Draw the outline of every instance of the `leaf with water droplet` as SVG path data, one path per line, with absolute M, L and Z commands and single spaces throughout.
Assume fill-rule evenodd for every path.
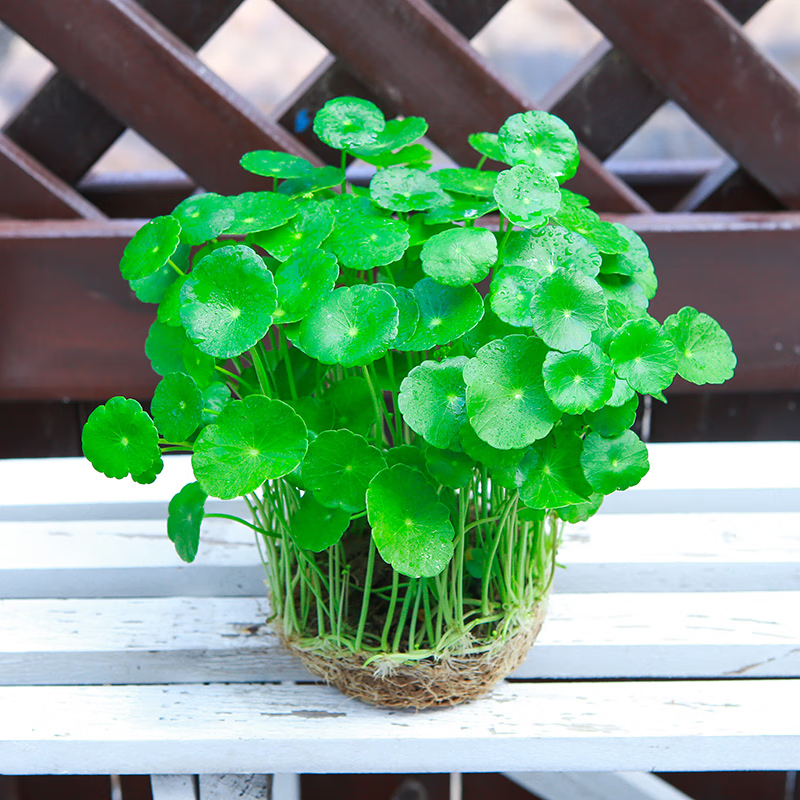
M 126 245 L 120 264 L 120 271 L 124 279 L 129 281 L 142 279 L 150 276 L 166 264 L 179 245 L 181 227 L 179 221 L 171 216 L 167 215 L 154 218 L 141 227 Z
M 556 407 L 569 414 L 579 414 L 600 409 L 610 398 L 614 390 L 615 376 L 611 362 L 596 344 L 590 343 L 580 350 L 564 353 L 553 351 L 548 354 L 543 367 L 543 373 L 545 389 Z
M 290 202 L 288 198 L 275 192 L 263 191 L 259 192 L 247 192 L 228 198 L 234 217 L 225 233 L 231 235 L 243 235 L 279 227 L 284 224 L 298 213 L 296 205 Z
M 247 238 L 246 243 L 255 245 L 262 248 L 279 261 L 287 261 L 298 248 L 311 249 L 319 246 L 332 232 L 334 224 L 334 216 L 330 209 L 313 201 L 297 202 L 298 213 L 284 225 L 270 230 L 251 234 Z
M 339 219 L 333 231 L 323 244 L 323 248 L 334 254 L 341 264 L 352 269 L 364 270 L 391 263 L 399 259 L 408 247 L 409 235 L 405 222 L 389 218 L 363 215 L 349 215 L 345 220 Z
M 189 245 L 199 245 L 218 236 L 227 230 L 234 220 L 235 212 L 229 198 L 213 193 L 206 193 L 188 197 L 175 208 L 172 214 L 180 223 L 181 227 L 180 237 L 181 241 Z
M 597 276 L 603 260 L 597 248 L 578 234 L 557 225 L 549 225 L 537 230 L 513 231 L 509 236 L 503 255 L 503 263 L 507 266 L 515 265 L 526 266 L 544 277 L 559 268 L 581 272 L 589 277 Z
M 187 374 L 175 372 L 165 376 L 156 387 L 151 405 L 153 419 L 159 431 L 164 438 L 172 442 L 182 442 L 187 440 L 197 429 L 201 423 L 203 404 L 203 396 L 194 379 Z
M 558 183 L 552 175 L 538 168 L 525 165 L 518 165 L 500 173 L 494 190 L 494 196 L 502 212 L 513 224 L 528 228 L 540 227 L 558 210 L 560 203 L 560 193 Z
M 362 147 L 376 141 L 377 137 L 385 129 L 386 121 L 380 109 L 372 102 L 356 97 L 337 97 L 327 102 L 315 116 L 313 124 L 314 133 L 327 145 L 339 150 Z
M 609 350 L 617 375 L 625 380 L 635 390 L 643 394 L 651 394 L 660 392 L 671 384 L 677 371 L 677 356 L 676 349 L 672 342 L 664 333 L 656 321 L 649 317 L 628 322 L 617 332 L 612 341 Z
M 732 377 L 737 360 L 732 348 L 730 337 L 713 318 L 690 307 L 684 307 L 678 313 L 668 316 L 664 323 L 663 330 L 675 346 L 677 353 L 677 372 L 685 379 L 696 384 L 720 384 Z
M 544 111 L 532 110 L 510 116 L 499 130 L 498 142 L 507 162 L 513 164 L 525 164 L 538 167 L 563 182 L 575 175 L 579 161 L 578 145 L 575 135 L 566 123 L 559 118 Z
M 304 247 L 296 249 L 292 256 L 281 264 L 275 272 L 274 280 L 277 293 L 277 306 L 272 316 L 276 323 L 289 323 L 301 320 L 315 304 L 332 291 L 339 272 L 338 264 L 333 256 L 323 251 Z
M 649 469 L 649 464 L 646 445 L 629 429 L 620 435 L 612 438 L 605 438 L 594 432 L 587 435 L 584 441 L 581 463 L 587 480 L 596 491 L 606 495 L 618 490 L 624 490 L 639 483 Z
M 447 203 L 450 199 L 438 183 L 431 175 L 424 171 L 405 167 L 393 167 L 379 171 L 370 182 L 370 196 L 376 204 L 386 209 L 401 212 L 430 209 Z
M 359 147 L 349 148 L 349 152 L 368 163 L 375 163 L 376 159 L 382 167 L 382 160 L 373 158 L 411 145 L 424 135 L 429 127 L 424 118 L 411 116 L 406 118 L 386 121 L 385 126 L 376 136 L 374 140 L 369 143 Z
M 435 235 L 424 244 L 421 253 L 421 260 L 424 272 L 439 283 L 451 286 L 464 286 L 479 282 L 485 278 L 496 261 L 498 252 L 496 239 L 490 231 L 478 228 L 456 228 Z
M 313 165 L 305 159 L 285 152 L 269 150 L 260 150 L 247 153 L 240 159 L 240 165 L 247 171 L 260 176 L 282 179 L 301 177 L 313 169 Z

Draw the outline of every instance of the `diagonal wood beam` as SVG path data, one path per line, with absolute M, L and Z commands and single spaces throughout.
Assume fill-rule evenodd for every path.
M 27 219 L 77 219 L 81 218 L 98 220 L 106 218 L 101 212 L 74 189 L 50 172 L 6 136 L 0 134 L 0 214 Z
M 2 0 L 0 11 L 5 22 L 92 95 L 119 120 L 142 135 L 206 189 L 230 193 L 263 187 L 263 181 L 237 167 L 242 152 L 269 147 L 301 155 L 318 164 L 318 159 L 284 130 L 261 115 L 199 61 L 190 49 L 131 0 L 38 0 L 26 3 Z
M 423 0 L 387 0 L 379 4 L 368 0 L 340 0 L 320 4 L 314 0 L 278 0 L 278 4 L 346 63 L 349 70 L 377 95 L 387 99 L 404 114 L 420 114 L 429 121 L 431 138 L 460 163 L 474 163 L 476 155 L 466 143 L 466 132 L 477 130 L 497 130 L 509 115 L 532 108 L 530 102 L 503 83 L 477 55 L 463 36 Z M 600 209 L 625 211 L 646 209 L 648 205 L 622 182 L 606 170 L 590 152 L 583 148 L 581 169 L 569 187 L 591 197 Z
M 790 208 L 800 208 L 800 162 L 797 158 L 797 143 L 800 139 L 800 92 L 750 41 L 733 18 L 713 0 L 683 0 L 679 2 L 642 4 L 639 0 L 572 0 L 574 5 L 647 73 L 660 89 L 689 113 L 695 121 L 771 192 Z
M 125 130 L 125 126 L 65 74 L 56 72 L 5 127 L 6 135 L 66 182 L 75 185 Z M 198 50 L 230 16 L 243 0 L 139 0 L 140 5 L 194 50 Z

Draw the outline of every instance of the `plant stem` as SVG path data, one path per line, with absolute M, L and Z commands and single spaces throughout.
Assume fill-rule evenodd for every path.
M 285 327 L 283 333 L 283 357 L 286 370 L 291 399 L 295 401 L 298 399 L 289 349 L 289 344 L 285 334 Z M 281 340 L 279 327 L 275 326 L 276 334 L 276 338 L 278 343 L 279 353 L 281 349 Z
M 259 343 L 249 349 L 249 350 L 258 379 L 262 394 L 268 397 L 271 396 L 269 380 L 265 364 L 259 348 Z
M 369 537 L 369 546 L 368 559 L 364 584 L 362 602 L 355 642 L 355 650 L 357 653 L 361 649 L 369 604 L 374 567 L 376 548 L 371 535 Z
M 362 366 L 362 370 L 364 377 L 368 384 L 372 398 L 376 420 L 376 424 L 375 441 L 379 448 L 383 443 L 383 419 L 381 411 L 381 407 L 376 388 L 371 378 L 367 366 Z
M 186 275 L 173 261 L 171 257 L 167 259 L 167 263 L 176 271 L 178 275 L 182 277 Z
M 248 522 L 236 516 L 222 513 L 205 513 L 203 518 L 220 518 L 235 521 L 264 535 L 279 539 L 281 538 L 280 535 Z
M 392 648 L 394 652 L 398 652 L 409 609 L 412 597 L 415 592 L 417 581 L 412 579 L 409 584 L 403 603 L 401 610 L 400 617 L 395 633 Z
M 381 637 L 381 649 L 388 650 L 388 638 L 394 616 L 397 601 L 399 586 L 399 573 L 393 569 L 391 596 L 386 618 Z
M 341 168 L 343 180 L 342 179 L 341 188 L 342 194 L 346 194 L 347 192 L 346 170 L 347 164 L 347 151 L 343 150 L 341 154 Z

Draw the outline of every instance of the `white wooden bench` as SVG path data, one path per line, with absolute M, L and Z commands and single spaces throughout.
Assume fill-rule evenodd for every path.
M 261 566 L 249 531 L 220 518 L 206 521 L 198 561 L 187 567 L 174 556 L 163 522 L 169 497 L 190 478 L 185 457 L 171 458 L 156 484 L 146 487 L 104 479 L 80 459 L 0 461 L 0 774 L 151 774 L 157 800 L 264 795 L 267 774 L 382 772 L 501 772 L 548 800 L 578 797 L 663 800 L 684 796 L 653 776 L 650 771 L 795 770 L 800 766 L 800 443 L 651 445 L 651 472 L 638 488 L 609 499 L 600 515 L 567 531 L 548 621 L 525 664 L 487 699 L 457 708 L 416 713 L 373 709 L 313 682 L 298 663 L 282 651 L 264 624 L 266 611 Z M 292 784 L 284 781 L 279 793 L 290 797 Z

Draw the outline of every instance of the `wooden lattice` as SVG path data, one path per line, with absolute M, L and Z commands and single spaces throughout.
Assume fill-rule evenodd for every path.
M 299 125 L 334 95 L 353 94 L 373 99 L 388 114 L 416 114 L 428 118 L 430 139 L 460 164 L 472 164 L 477 156 L 466 145 L 467 132 L 496 129 L 508 115 L 534 106 L 487 67 L 469 42 L 505 4 L 505 0 L 279 0 L 277 4 L 334 53 L 286 99 L 271 119 L 254 109 L 201 63 L 194 52 L 227 20 L 242 0 L 0 0 L 0 19 L 56 65 L 59 70 L 0 133 L 0 213 L 10 218 L 0 222 L 0 399 L 101 398 L 112 392 L 148 396 L 154 382 L 140 347 L 151 315 L 132 300 L 116 273 L 117 258 L 140 218 L 164 212 L 197 187 L 224 194 L 261 188 L 261 180 L 237 167 L 242 152 L 262 148 L 284 149 L 322 164 L 332 156 Z M 569 187 L 588 196 L 599 211 L 621 215 L 649 241 L 663 282 L 653 314 L 670 313 L 680 297 L 716 315 L 732 333 L 742 364 L 731 389 L 800 389 L 800 333 L 793 302 L 800 280 L 800 178 L 800 92 L 749 40 L 741 27 L 767 0 L 673 0 L 659 4 L 634 0 L 570 0 L 606 37 L 550 95 L 543 105 L 566 120 L 582 141 L 582 165 Z M 676 101 L 731 157 L 699 180 L 672 180 L 669 193 L 647 192 L 648 180 L 628 183 L 602 164 L 668 99 Z M 134 129 L 181 168 L 189 180 L 157 184 L 137 182 L 98 187 L 86 174 L 127 128 Z M 649 201 L 658 196 L 671 213 L 655 213 Z

